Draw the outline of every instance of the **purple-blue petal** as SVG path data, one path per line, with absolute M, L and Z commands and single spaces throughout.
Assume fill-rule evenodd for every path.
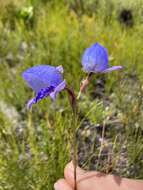
M 32 105 L 37 103 L 44 98 L 50 95 L 50 93 L 52 93 L 54 91 L 55 87 L 51 86 L 50 87 L 43 89 L 42 89 L 37 93 L 35 98 L 32 99 L 28 102 L 27 107 L 29 110 L 32 106 Z
M 48 87 L 44 89 L 42 89 L 37 93 L 36 98 L 36 102 L 37 102 L 42 99 L 50 95 L 50 93 L 54 91 L 55 87 L 51 86 L 49 87 Z
M 66 81 L 65 80 L 59 84 L 54 90 L 54 91 L 50 93 L 50 96 L 53 101 L 55 100 L 58 93 L 63 90 L 66 86 Z
M 102 72 L 102 73 L 106 73 L 110 72 L 114 70 L 119 70 L 123 68 L 122 66 L 113 66 L 103 71 Z
M 23 78 L 27 81 L 28 85 L 37 93 L 42 89 L 46 88 L 50 86 L 56 87 L 57 86 L 63 81 L 63 77 L 62 75 L 57 68 L 52 66 L 46 65 L 38 65 L 40 66 L 35 66 L 28 69 L 22 74 Z
M 36 99 L 34 98 L 33 98 L 29 100 L 27 104 L 27 109 L 29 109 L 33 106 L 32 105 L 36 103 Z
M 61 66 L 57 66 L 56 69 L 62 74 L 64 71 L 63 67 L 60 65 Z
M 98 43 L 96 43 L 94 44 L 85 50 L 85 51 L 82 58 L 82 62 L 83 70 L 88 73 L 93 72 L 101 72 L 106 69 L 108 68 L 108 54 L 107 49 L 103 47 L 103 46 Z
M 63 67 L 61 66 L 55 67 L 47 65 L 41 65 L 39 66 L 35 66 L 31 68 L 26 70 L 22 75 L 23 77 L 27 82 L 30 87 L 36 92 L 36 96 L 29 101 L 27 105 L 28 108 L 31 108 L 33 104 L 35 104 L 44 98 L 48 96 L 50 96 L 54 101 L 56 97 L 56 96 L 60 91 L 64 89 L 66 85 L 66 81 L 64 80 L 63 79 L 63 74 L 62 76 L 63 71 Z

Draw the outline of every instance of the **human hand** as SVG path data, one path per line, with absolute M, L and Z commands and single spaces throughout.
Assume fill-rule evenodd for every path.
M 80 169 L 82 168 L 77 167 L 77 184 L 78 190 L 143 190 L 143 180 L 134 180 L 125 178 L 121 178 L 116 176 L 111 175 L 107 175 L 99 172 L 93 171 L 87 171 Z M 64 175 L 65 179 L 60 179 L 56 182 L 54 186 L 55 190 L 74 190 L 74 171 L 72 162 L 70 162 L 65 168 Z

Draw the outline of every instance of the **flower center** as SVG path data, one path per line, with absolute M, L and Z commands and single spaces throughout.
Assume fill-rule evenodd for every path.
M 37 102 L 45 97 L 49 96 L 51 92 L 53 92 L 55 88 L 56 87 L 50 86 L 49 87 L 42 89 L 38 92 L 35 98 L 35 102 L 37 103 Z

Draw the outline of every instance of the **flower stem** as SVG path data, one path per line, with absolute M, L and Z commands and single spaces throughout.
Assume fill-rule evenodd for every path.
M 75 109 L 75 111 L 73 113 L 73 158 L 74 172 L 74 190 L 77 190 L 77 172 L 76 171 L 78 162 L 77 155 L 77 145 L 76 134 L 77 124 L 78 118 L 77 109 Z
M 75 94 L 73 90 L 69 88 L 66 88 L 66 91 L 67 89 L 69 95 L 69 99 L 72 109 L 72 116 L 73 114 L 72 121 L 72 129 L 73 139 L 72 143 L 73 147 L 73 157 L 74 173 L 74 190 L 77 190 L 77 173 L 76 171 L 78 162 L 77 155 L 77 148 L 76 133 L 78 118 L 78 112 L 77 99 Z
M 80 86 L 80 90 L 77 97 L 77 101 L 79 99 L 83 91 L 85 91 L 86 87 L 89 85 L 92 75 L 92 73 L 89 73 L 86 78 L 86 79 L 82 81 Z

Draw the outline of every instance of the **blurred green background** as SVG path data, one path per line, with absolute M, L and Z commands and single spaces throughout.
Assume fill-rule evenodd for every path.
M 81 68 L 81 57 L 85 48 L 96 42 L 100 43 L 108 49 L 110 62 L 111 65 L 122 65 L 124 69 L 118 72 L 113 72 L 106 75 L 96 75 L 87 90 L 82 96 L 79 102 L 79 106 L 81 110 L 81 124 L 79 132 L 85 146 L 92 145 L 91 151 L 89 156 L 85 149 L 86 159 L 94 164 L 94 160 L 101 150 L 101 144 L 96 144 L 96 137 L 101 133 L 95 130 L 95 138 L 91 137 L 90 125 L 92 129 L 102 128 L 103 124 L 107 125 L 107 132 L 105 135 L 107 142 L 103 146 L 109 149 L 108 145 L 112 145 L 111 148 L 112 156 L 109 164 L 104 157 L 104 162 L 95 168 L 101 171 L 113 173 L 123 176 L 132 178 L 143 179 L 143 145 L 143 0 L 48 0 L 0 0 L 0 190 L 52 190 L 54 182 L 59 178 L 63 177 L 63 169 L 70 159 L 70 145 L 68 141 L 71 135 L 71 110 L 66 92 L 62 92 L 54 104 L 48 98 L 34 106 L 31 114 L 26 109 L 26 102 L 35 94 L 27 87 L 20 74 L 26 69 L 34 65 L 44 64 L 48 64 L 56 66 L 61 65 L 64 67 L 64 76 L 70 86 L 74 87 L 77 94 L 81 80 L 86 77 Z M 86 161 L 81 159 L 79 155 L 79 161 L 83 166 Z M 82 125 L 87 120 L 89 128 Z M 87 139 L 92 138 L 92 142 L 84 143 Z M 117 162 L 121 167 L 117 172 Z M 125 161 L 125 165 L 122 165 L 122 161 Z M 120 158 L 124 159 L 119 163 Z M 107 149 L 107 158 L 109 152 Z

